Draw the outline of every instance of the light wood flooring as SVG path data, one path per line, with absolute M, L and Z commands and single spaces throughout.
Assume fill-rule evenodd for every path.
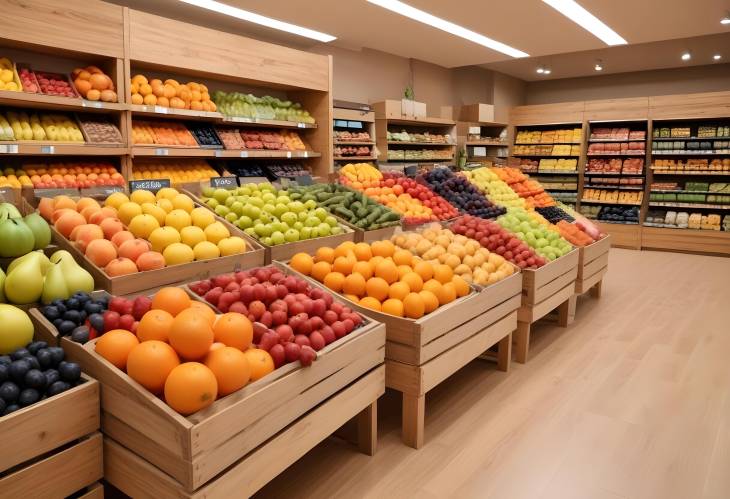
M 474 361 L 427 395 L 425 445 L 420 451 L 406 447 L 400 440 L 400 395 L 389 390 L 379 403 L 379 448 L 374 457 L 361 456 L 352 446 L 333 438 L 326 440 L 258 493 L 257 497 L 419 498 L 580 499 L 730 499 L 730 259 L 673 253 L 612 249 L 601 299 L 579 298 L 575 322 L 566 330 L 542 321 L 534 328 L 530 361 L 524 365 L 514 364 L 510 373 L 498 372 L 490 362 Z

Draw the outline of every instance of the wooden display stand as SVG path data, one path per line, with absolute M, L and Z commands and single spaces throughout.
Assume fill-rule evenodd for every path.
M 567 327 L 571 321 L 570 310 L 575 307 L 575 283 L 578 273 L 579 251 L 575 249 L 567 254 L 535 270 L 523 269 L 522 294 L 522 304 L 518 312 L 517 330 L 515 334 L 515 360 L 523 364 L 527 361 L 529 350 L 531 325 L 555 309 L 558 308 L 558 324 L 563 327 Z
M 579 253 L 578 270 L 575 288 L 576 295 L 580 295 L 586 292 L 590 291 L 592 296 L 600 299 L 603 276 L 607 273 L 608 267 L 609 252 L 611 245 L 611 235 L 606 236 L 590 245 L 579 248 Z
M 338 103 L 336 101 L 333 111 L 333 120 L 334 128 L 345 129 L 352 128 L 353 131 L 364 131 L 368 132 L 370 136 L 370 140 L 362 141 L 341 141 L 333 139 L 334 146 L 366 146 L 370 147 L 371 154 L 364 156 L 333 156 L 333 161 L 338 164 L 354 163 L 372 161 L 378 160 L 375 149 L 375 140 L 376 136 L 375 127 L 375 116 L 373 111 L 337 107 Z M 355 128 L 359 122 L 361 128 Z M 343 125 L 347 123 L 348 126 Z
M 83 384 L 0 418 L 0 433 L 2 437 L 4 452 L 0 454 L 0 497 L 6 498 L 27 497 L 66 497 L 94 484 L 103 477 L 102 452 L 102 437 L 98 432 L 100 424 L 99 413 L 99 382 L 82 373 Z M 39 340 L 43 337 L 36 335 L 34 339 Z

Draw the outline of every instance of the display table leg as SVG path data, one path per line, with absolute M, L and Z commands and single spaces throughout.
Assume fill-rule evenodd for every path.
M 512 335 L 511 333 L 498 342 L 497 362 L 497 366 L 500 371 L 508 372 L 510 367 L 512 351 Z
M 572 295 L 569 299 L 562 303 L 558 308 L 558 325 L 562 327 L 566 327 L 572 323 L 575 317 L 576 304 L 577 300 L 577 295 Z
M 590 295 L 594 298 L 600 298 L 602 293 L 602 280 L 601 280 L 593 286 L 589 291 L 590 291 Z
M 357 426 L 357 433 L 358 447 L 361 453 L 371 456 L 375 454 L 377 446 L 377 400 L 362 411 L 356 416 Z
M 515 337 L 515 352 L 516 350 L 515 360 L 520 363 L 524 363 L 527 361 L 530 339 L 530 332 L 531 324 L 528 322 L 522 322 L 518 321 L 517 325 L 517 329 L 515 333 L 513 333 Z
M 418 449 L 423 445 L 424 437 L 425 415 L 425 394 L 419 395 L 415 395 L 403 393 L 402 410 L 402 439 L 405 444 L 413 448 Z

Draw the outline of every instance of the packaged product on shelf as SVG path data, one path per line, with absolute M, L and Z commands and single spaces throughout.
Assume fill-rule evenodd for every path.
M 260 119 L 300 122 L 314 124 L 315 120 L 307 110 L 302 109 L 301 104 L 268 96 L 258 97 L 251 94 L 245 94 L 238 92 L 231 92 L 215 91 L 213 95 L 213 99 L 220 112 L 227 116 Z
M 122 137 L 120 131 L 108 118 L 96 115 L 85 115 L 79 114 L 77 117 L 88 142 L 96 144 L 122 144 Z
M 212 177 L 220 176 L 205 160 L 193 158 L 168 158 L 164 159 L 148 158 L 134 159 L 132 180 L 155 179 L 170 179 L 173 184 L 204 181 L 208 180 Z

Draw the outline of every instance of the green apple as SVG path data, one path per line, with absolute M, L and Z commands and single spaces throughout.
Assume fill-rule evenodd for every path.
M 238 226 L 242 229 L 246 229 L 253 226 L 253 222 L 251 218 L 248 216 L 244 215 L 239 218 L 238 222 Z
M 271 241 L 274 245 L 283 244 L 285 241 L 285 236 L 283 232 L 277 230 L 271 234 Z
M 257 237 L 257 234 L 254 227 L 249 227 L 245 229 L 244 228 L 244 233 L 252 237 Z
M 207 198 L 210 198 L 214 196 L 215 189 L 209 186 L 207 186 L 202 188 L 202 195 Z
M 293 224 L 292 228 L 296 230 L 301 230 L 303 227 L 304 229 L 304 224 L 302 222 L 298 221 Z
M 243 186 L 238 189 L 238 193 L 241 195 L 244 195 L 251 196 L 252 192 L 252 190 L 247 186 Z
M 311 231 L 311 238 L 316 238 L 320 236 L 318 227 L 314 227 L 310 229 Z
M 230 207 L 231 211 L 233 212 L 240 217 L 243 213 L 243 209 L 244 205 L 240 202 L 239 201 L 235 201 Z
M 267 203 L 270 203 L 275 204 L 276 200 L 276 196 L 272 193 L 270 192 L 266 192 L 261 196 L 263 200 Z
M 305 222 L 308 217 L 309 217 L 309 213 L 306 211 L 302 211 L 297 213 L 298 221 L 303 222 Z
M 288 212 L 288 208 L 286 204 L 278 203 L 275 205 L 275 209 L 274 213 L 277 217 L 281 218 L 283 214 L 287 213 Z
M 263 208 L 264 204 L 265 204 L 263 200 L 261 198 L 257 197 L 252 197 L 249 199 L 249 203 L 258 208 Z
M 288 212 L 285 213 L 280 217 L 282 221 L 283 222 L 290 226 L 291 226 L 298 221 L 297 215 L 295 213 L 286 211 Z
M 261 242 L 265 245 L 270 246 L 274 245 L 272 243 L 272 238 L 270 237 L 265 237 L 261 239 Z
M 309 216 L 304 222 L 305 227 L 313 227 L 318 226 L 321 222 L 319 218 L 315 216 Z
M 304 204 L 305 208 L 309 210 L 313 210 L 313 209 L 317 208 L 317 204 L 314 200 L 308 199 Z
M 320 236 L 327 236 L 331 234 L 331 226 L 326 223 L 322 223 L 318 225 L 318 231 Z
M 238 216 L 237 214 L 233 212 L 229 212 L 229 213 L 224 216 L 226 217 L 224 217 L 227 221 L 232 223 L 237 221 L 238 220 Z
M 212 198 L 206 201 L 207 206 L 211 208 L 211 209 L 215 209 L 219 204 L 219 203 L 216 199 Z
M 274 189 L 273 185 L 267 182 L 262 182 L 257 185 L 257 188 L 262 191 L 273 191 Z
M 342 233 L 343 231 L 343 229 L 339 226 L 334 226 L 336 227 L 331 227 L 331 233 L 332 235 L 336 235 Z
M 326 219 L 328 215 L 328 213 L 326 209 L 319 207 L 321 208 L 317 208 L 314 210 L 314 214 L 320 221 L 325 222 Z
M 262 223 L 257 223 L 254 227 L 256 234 L 262 237 L 267 237 L 271 235 L 271 229 L 269 226 Z
M 213 198 L 216 199 L 219 203 L 223 203 L 227 200 L 230 195 L 229 191 L 226 190 L 221 188 L 219 188 L 215 190 L 213 194 Z
M 289 205 L 289 209 L 295 213 L 299 213 L 306 210 L 306 209 L 303 203 L 299 201 L 292 201 Z
M 284 235 L 287 242 L 295 242 L 299 240 L 300 239 L 300 235 L 298 230 L 294 229 L 288 229 L 285 233 Z
M 215 213 L 222 217 L 225 217 L 229 212 L 230 214 L 230 210 L 227 206 L 223 205 L 219 205 L 214 208 Z
M 236 201 L 235 197 L 231 196 L 230 197 L 226 199 L 224 204 L 228 207 L 230 208 Z
M 275 214 L 276 207 L 272 204 L 268 203 L 264 205 L 262 209 L 266 212 L 270 213 L 271 214 Z
M 332 216 L 327 216 L 323 222 L 331 227 L 335 227 L 338 226 L 337 220 Z
M 288 205 L 291 201 L 291 200 L 288 196 L 282 195 L 280 190 L 279 196 L 276 199 L 276 203 L 278 204 L 280 203 L 286 205 Z
M 286 223 L 279 221 L 275 221 L 271 223 L 272 229 L 274 231 L 279 231 L 283 233 L 284 232 L 290 228 Z
M 300 231 L 300 235 L 301 239 L 308 239 L 312 238 L 312 227 L 303 227 Z

